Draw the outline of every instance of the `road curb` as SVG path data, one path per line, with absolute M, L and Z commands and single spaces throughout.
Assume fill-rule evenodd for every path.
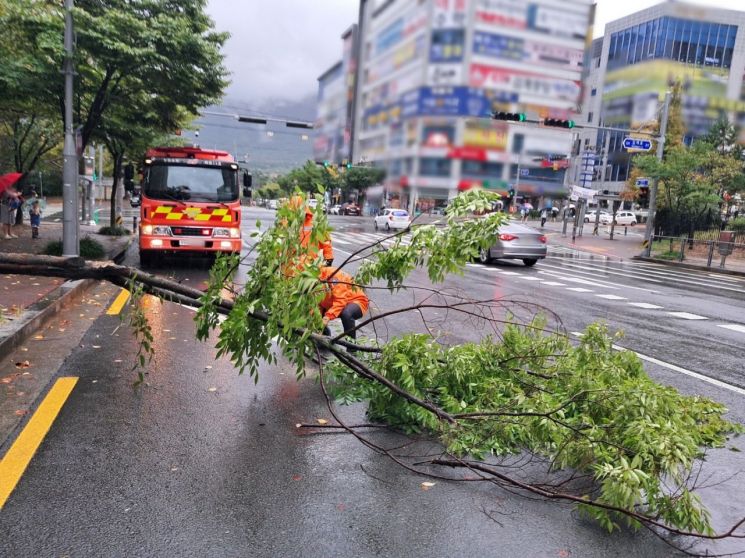
M 37 311 L 36 315 L 32 316 L 21 326 L 0 341 L 0 355 L 7 355 L 21 345 L 32 335 L 52 319 L 64 308 L 73 305 L 92 286 L 97 282 L 93 279 L 82 279 L 73 281 L 67 281 L 49 293 L 44 297 L 29 307 L 30 312 Z M 111 256 L 110 260 L 117 263 L 122 261 L 133 241 L 130 237 L 122 246 L 116 247 Z
M 639 256 L 635 256 L 630 259 L 666 265 L 670 267 L 678 267 L 686 269 L 704 271 L 714 272 L 726 275 L 745 277 L 745 272 L 715 267 L 711 267 L 699 265 L 683 263 L 679 262 L 649 257 Z

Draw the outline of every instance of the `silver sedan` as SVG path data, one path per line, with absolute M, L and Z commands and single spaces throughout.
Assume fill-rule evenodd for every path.
M 491 248 L 482 250 L 479 255 L 479 262 L 486 264 L 495 259 L 521 259 L 526 266 L 534 266 L 538 260 L 547 257 L 547 237 L 541 232 L 526 226 L 515 223 L 511 223 L 501 227 L 495 242 Z

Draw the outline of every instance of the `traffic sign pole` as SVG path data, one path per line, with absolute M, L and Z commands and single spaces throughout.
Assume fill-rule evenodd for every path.
M 656 200 L 659 180 L 655 177 L 650 188 L 649 197 L 649 206 L 645 234 L 645 245 L 641 255 L 649 257 L 651 253 L 652 236 L 654 229 L 654 222 L 656 214 Z M 670 103 L 671 99 L 671 92 L 666 92 L 660 123 L 660 133 L 658 141 L 656 154 L 659 161 L 663 160 L 665 138 L 667 129 Z

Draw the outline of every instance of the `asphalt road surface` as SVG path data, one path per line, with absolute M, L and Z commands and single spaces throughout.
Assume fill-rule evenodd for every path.
M 0 556 L 595 556 L 670 556 L 671 549 L 647 532 L 607 534 L 568 507 L 518 497 L 486 485 L 439 482 L 423 491 L 423 480 L 346 436 L 295 428 L 296 424 L 331 418 L 314 377 L 297 382 L 289 366 L 263 366 L 258 385 L 239 375 L 226 359 L 216 360 L 213 345 L 194 342 L 193 311 L 175 304 L 152 302 L 147 309 L 156 334 L 156 355 L 145 386 L 133 390 L 132 362 L 137 346 L 117 316 L 99 316 L 58 374 L 81 378 L 0 516 Z M 644 355 L 650 375 L 687 393 L 707 395 L 727 404 L 732 419 L 745 423 L 744 279 L 638 263 L 614 263 L 556 248 L 549 258 L 528 269 L 520 263 L 471 264 L 461 276 L 451 276 L 438 291 L 478 299 L 501 298 L 526 304 L 516 310 L 516 319 L 526 319 L 541 307 L 556 314 L 552 322 L 573 335 L 598 319 L 626 334 L 617 344 Z M 710 453 L 705 470 L 708 488 L 703 493 L 719 528 L 744 515 L 745 483 L 716 484 L 743 469 L 742 454 L 723 449 Z M 371 218 L 331 217 L 337 262 L 383 234 L 373 232 Z M 430 314 L 431 322 L 446 339 L 475 339 L 484 333 L 470 320 Z M 207 278 L 207 266 L 166 264 L 157 271 L 199 288 Z M 374 313 L 423 296 L 370 290 Z M 382 337 L 423 328 L 421 320 L 401 317 L 390 321 Z M 271 224 L 274 211 L 244 208 L 247 233 L 258 219 Z M 364 408 L 342 408 L 342 414 L 352 422 L 364 421 Z M 720 552 L 744 549 L 730 542 L 705 547 Z M 428 286 L 425 275 L 416 271 L 409 284 Z M 377 433 L 377 441 L 400 444 L 395 435 Z M 126 263 L 138 264 L 134 246 Z M 740 440 L 729 445 L 745 450 Z

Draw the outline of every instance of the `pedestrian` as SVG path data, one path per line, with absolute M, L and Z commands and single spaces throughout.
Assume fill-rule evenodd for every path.
M 42 213 L 39 200 L 36 199 L 32 201 L 31 206 L 29 212 L 30 222 L 32 230 L 32 239 L 39 239 L 39 229 L 41 222 L 41 217 Z
M 320 279 L 323 285 L 325 296 L 319 305 L 323 315 L 323 335 L 330 335 L 329 322 L 340 317 L 344 333 L 354 340 L 356 336 L 355 326 L 356 320 L 360 318 L 368 311 L 369 299 L 360 287 L 355 285 L 353 277 L 337 268 L 326 266 L 321 268 Z
M 13 239 L 18 237 L 12 233 L 11 228 L 15 221 L 15 212 L 21 206 L 20 196 L 13 186 L 9 186 L 0 195 L 0 222 L 2 225 L 3 239 Z
M 541 227 L 544 227 L 545 223 L 547 219 L 547 209 L 544 208 L 541 212 L 540 216 L 541 222 Z
M 528 218 L 528 210 L 526 206 L 524 204 L 521 209 L 521 222 L 527 222 Z
M 556 222 L 559 212 L 559 208 L 555 206 L 554 205 L 551 209 L 552 218 L 552 222 Z

